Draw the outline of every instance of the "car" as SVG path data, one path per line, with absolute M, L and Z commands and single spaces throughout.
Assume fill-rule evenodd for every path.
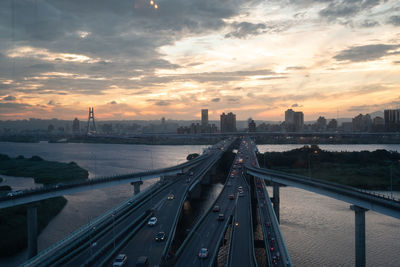
M 158 241 L 164 241 L 166 237 L 166 236 L 165 232 L 158 232 L 155 236 L 155 240 Z
M 240 185 L 238 188 L 239 191 L 242 191 L 243 189 L 242 185 L 241 187 Z
M 218 221 L 222 221 L 226 218 L 225 217 L 223 213 L 219 213 L 221 214 L 218 214 Z
M 239 192 L 239 197 L 241 197 L 245 196 L 244 192 L 242 191 Z
M 198 254 L 198 257 L 201 258 L 207 258 L 208 256 L 208 249 L 206 248 L 201 248 Z
M 174 193 L 173 195 L 172 193 L 168 195 L 168 200 L 173 200 L 175 198 Z
M 21 190 L 15 190 L 17 191 L 12 191 L 7 193 L 7 196 L 10 197 L 19 195 L 23 194 L 23 191 Z
M 124 254 L 120 254 L 114 259 L 113 266 L 114 267 L 125 266 L 127 262 L 127 256 Z
M 219 212 L 220 211 L 220 207 L 217 205 L 216 204 L 213 208 L 213 212 Z
M 230 194 L 229 197 L 229 199 L 233 200 L 234 198 L 235 200 L 235 196 L 232 194 Z
M 147 256 L 141 256 L 137 259 L 136 264 L 135 266 L 138 267 L 142 267 L 149 266 L 149 261 Z
M 151 217 L 149 221 L 148 220 L 148 225 L 151 226 L 155 226 L 157 222 L 157 218 L 155 217 Z

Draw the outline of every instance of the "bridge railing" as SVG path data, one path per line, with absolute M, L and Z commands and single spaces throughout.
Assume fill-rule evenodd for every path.
M 291 174 L 273 170 L 258 168 L 251 166 L 246 166 L 246 169 L 257 173 L 261 173 L 267 175 L 273 176 L 284 179 L 291 180 L 312 186 L 317 187 L 324 189 L 328 189 L 332 191 L 339 192 L 346 195 L 357 196 L 363 199 L 377 201 L 381 204 L 389 207 L 396 206 L 400 209 L 400 201 L 396 199 L 389 198 L 383 197 L 380 195 L 372 194 L 369 192 L 358 189 L 353 187 L 322 180 L 312 179 L 308 177 L 295 174 Z
M 69 243 L 78 238 L 83 234 L 88 231 L 94 226 L 96 226 L 102 222 L 106 219 L 111 217 L 113 213 L 117 212 L 124 208 L 128 205 L 130 206 L 142 201 L 148 196 L 159 189 L 167 185 L 160 187 L 160 183 L 156 183 L 150 186 L 143 190 L 140 194 L 136 195 L 129 199 L 123 202 L 116 207 L 110 209 L 98 217 L 97 217 L 70 234 L 55 243 L 39 253 L 39 254 L 25 262 L 22 266 L 32 266 L 36 265 L 38 261 L 47 256 L 48 253 L 57 249 L 59 249 L 67 243 Z M 130 201 L 133 204 L 129 204 Z
M 89 185 L 99 184 L 113 181 L 120 180 L 129 179 L 135 177 L 139 178 L 145 176 L 161 174 L 167 172 L 172 171 L 176 171 L 195 165 L 211 156 L 208 154 L 204 154 L 192 160 L 175 166 L 154 170 L 142 172 L 127 174 L 111 176 L 85 180 L 86 181 L 77 181 L 65 183 L 53 186 L 44 186 L 39 188 L 23 190 L 24 191 L 20 194 L 12 196 L 4 196 L 0 197 L 0 202 L 10 200 L 21 198 L 28 196 L 45 193 L 49 192 L 60 191 L 67 189 Z

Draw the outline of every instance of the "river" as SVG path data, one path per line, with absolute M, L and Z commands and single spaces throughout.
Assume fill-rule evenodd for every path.
M 298 266 L 354 266 L 354 212 L 349 209 L 349 205 L 340 201 L 291 187 L 281 188 L 281 228 L 294 264 Z M 20 155 L 27 157 L 37 155 L 47 160 L 67 162 L 73 161 L 89 171 L 90 177 L 110 175 L 158 168 L 175 165 L 184 161 L 188 153 L 201 153 L 206 146 L 158 146 L 136 145 L 98 144 L 76 144 L 72 143 L 54 144 L 45 142 L 37 143 L 14 143 L 0 142 L 0 153 L 7 154 L 13 157 Z M 66 196 L 68 202 L 64 209 L 54 218 L 40 235 L 38 242 L 39 250 L 43 250 L 54 243 L 127 198 L 133 194 L 133 188 L 129 184 Z M 400 261 L 400 227 L 399 220 L 369 211 L 366 214 L 366 234 L 367 266 L 397 266 Z M 355 151 L 385 149 L 400 152 L 400 145 L 320 145 L 321 149 L 333 151 Z M 300 147 L 303 145 L 259 145 L 260 152 L 271 151 L 284 151 Z M 11 182 L 13 186 L 27 187 L 34 186 L 30 178 L 18 178 L 8 177 L 1 185 Z M 25 252 L 12 258 L 0 260 L 0 266 L 14 266 L 24 261 Z M 153 181 L 146 181 L 143 187 L 149 186 Z M 399 191 L 394 193 L 400 198 Z

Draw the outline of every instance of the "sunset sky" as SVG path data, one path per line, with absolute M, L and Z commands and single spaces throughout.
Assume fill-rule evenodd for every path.
M 209 108 L 209 119 L 218 119 L 222 112 L 235 112 L 239 121 L 251 117 L 258 120 L 283 120 L 285 109 L 303 110 L 306 120 L 314 120 L 320 115 L 330 118 L 338 117 L 352 117 L 358 114 L 400 107 L 400 0 L 278 0 L 274 1 L 224 0 L 117 0 L 1 0 L 0 5 L 0 120 L 35 118 L 57 118 L 61 119 L 86 118 L 89 106 L 94 106 L 97 119 L 123 119 L 127 120 L 168 118 L 173 119 L 199 119 L 201 108 Z

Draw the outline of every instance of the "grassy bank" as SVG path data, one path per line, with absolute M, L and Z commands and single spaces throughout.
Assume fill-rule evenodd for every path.
M 6 155 L 0 155 L 0 174 L 11 176 L 30 177 L 34 178 L 35 183 L 50 184 L 60 183 L 75 180 L 88 178 L 88 171 L 80 167 L 75 162 L 65 163 L 50 161 L 46 161 L 36 155 L 30 158 L 24 158 L 22 155 L 15 158 L 11 158 Z
M 16 158 L 11 158 L 6 155 L 0 155 L 0 173 L 6 175 L 12 176 L 33 177 L 36 183 L 53 184 L 88 178 L 88 172 L 73 162 L 69 163 L 63 163 L 50 161 L 46 161 L 37 156 L 26 158 L 19 156 Z M 19 252 L 27 246 L 27 228 L 26 205 L 22 205 L 0 210 L 0 257 L 5 257 L 13 255 Z M 64 197 L 57 197 L 34 203 L 37 205 L 38 233 L 40 233 L 46 226 L 62 209 L 66 205 L 67 201 Z M 12 188 L 2 185 L 0 194 L 5 195 Z
M 392 172 L 392 178 L 393 190 L 400 190 L 400 153 L 383 150 L 378 150 L 371 152 L 366 151 L 356 152 L 330 152 L 321 150 L 318 146 L 312 145 L 284 152 L 268 152 L 259 155 L 259 163 L 262 167 L 265 161 L 266 167 L 277 170 L 294 173 L 306 176 L 310 176 L 314 179 L 319 179 L 343 184 L 364 189 L 377 190 L 388 190 L 390 187 L 390 175 Z

